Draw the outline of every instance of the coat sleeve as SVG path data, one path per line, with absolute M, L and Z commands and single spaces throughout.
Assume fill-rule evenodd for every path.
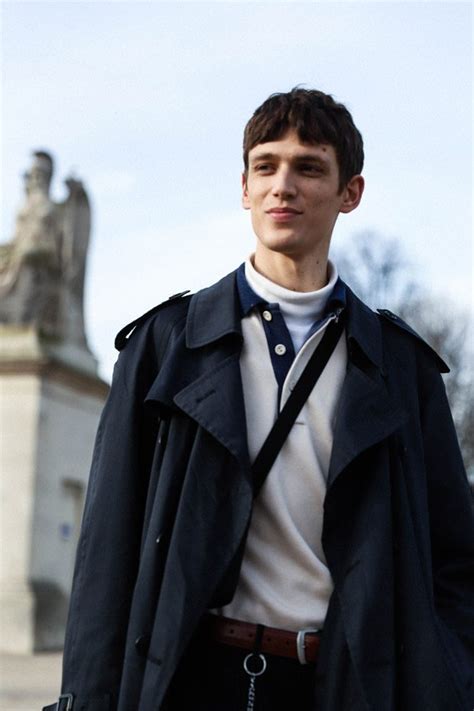
M 76 699 L 74 707 L 105 711 L 115 707 L 120 681 L 130 605 L 137 572 L 147 487 L 157 425 L 143 404 L 151 380 L 156 371 L 156 359 L 153 350 L 152 328 L 145 327 L 134 335 L 133 340 L 121 353 L 115 367 L 112 385 L 100 422 L 96 439 L 80 538 L 78 546 L 64 652 L 62 694 L 72 693 Z
M 465 681 L 466 688 L 472 683 L 472 672 L 474 668 L 474 528 L 473 503 L 443 382 L 437 368 L 432 362 L 425 373 L 421 416 L 424 446 L 425 468 L 427 474 L 434 599 L 438 616 L 442 622 L 441 633 L 444 638 L 447 653 Z M 474 695 L 473 687 L 466 689 L 469 695 Z

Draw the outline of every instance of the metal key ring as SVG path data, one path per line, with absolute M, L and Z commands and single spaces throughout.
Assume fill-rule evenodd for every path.
M 259 654 L 249 653 L 245 658 L 243 664 L 244 669 L 246 673 L 250 676 L 256 677 L 262 675 L 265 671 L 267 667 L 267 662 L 263 654 Z M 248 665 L 248 661 L 253 657 L 258 657 L 262 664 L 261 670 L 257 672 L 253 672 L 249 670 Z

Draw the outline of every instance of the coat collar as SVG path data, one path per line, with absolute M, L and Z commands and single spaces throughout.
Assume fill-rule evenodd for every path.
M 196 293 L 191 299 L 186 326 L 186 346 L 192 349 L 206 346 L 232 333 L 242 336 L 240 302 L 236 285 L 237 269 L 213 285 Z M 345 285 L 347 300 L 347 337 L 349 344 L 356 343 L 373 365 L 383 371 L 383 354 L 381 332 L 378 316 L 355 296 L 356 295 Z
M 378 316 L 355 295 L 346 284 L 347 314 L 346 330 L 350 356 L 354 355 L 353 344 L 356 344 L 370 362 L 378 369 L 383 372 L 383 351 L 381 327 Z
M 246 438 L 245 413 L 239 363 L 242 336 L 240 303 L 236 286 L 236 270 L 212 286 L 197 293 L 191 298 L 184 337 L 170 349 L 163 366 L 148 395 L 148 399 L 179 407 L 221 442 L 247 469 L 249 464 Z M 393 433 L 406 420 L 406 415 L 387 388 L 383 351 L 382 335 L 379 317 L 364 304 L 347 288 L 347 312 L 346 331 L 348 346 L 348 364 L 334 436 L 333 452 L 328 475 L 328 488 L 359 453 Z
M 249 470 L 249 461 L 244 404 L 239 362 L 242 339 L 240 308 L 236 289 L 234 271 L 212 286 L 197 293 L 191 298 L 185 327 L 169 344 L 159 371 L 146 397 L 146 402 L 154 402 L 172 409 L 177 407 L 207 431 L 237 458 L 244 470 Z
M 397 394 L 389 389 L 388 376 L 386 368 L 381 326 L 379 317 L 353 294 L 347 287 L 347 312 L 346 333 L 348 348 L 348 361 L 346 374 L 341 393 L 328 476 L 328 490 L 339 475 L 359 454 L 390 436 L 407 420 L 408 416 L 398 400 Z
M 215 284 L 198 292 L 191 298 L 186 327 L 186 346 L 192 349 L 199 348 L 210 344 L 229 334 L 237 334 L 242 336 L 240 303 L 236 286 L 236 270 Z

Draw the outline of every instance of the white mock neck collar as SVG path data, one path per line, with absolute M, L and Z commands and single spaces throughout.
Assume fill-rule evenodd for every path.
M 332 262 L 328 260 L 328 283 L 320 289 L 309 292 L 296 292 L 288 289 L 272 281 L 258 272 L 252 264 L 253 254 L 245 261 L 245 276 L 251 288 L 262 298 L 271 303 L 278 303 L 284 316 L 299 316 L 305 320 L 310 318 L 314 321 L 321 317 L 324 311 L 327 301 L 333 290 L 338 278 L 337 269 Z

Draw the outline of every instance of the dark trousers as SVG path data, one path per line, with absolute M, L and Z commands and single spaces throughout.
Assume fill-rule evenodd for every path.
M 250 679 L 243 666 L 247 651 L 221 644 L 195 641 L 191 643 L 177 671 L 163 707 L 163 711 L 247 711 Z M 314 695 L 315 673 L 315 665 L 301 665 L 298 661 L 269 655 L 265 655 L 267 667 L 264 673 L 255 679 L 253 711 L 315 711 Z M 251 671 L 257 671 L 262 667 L 255 658 L 249 661 Z

